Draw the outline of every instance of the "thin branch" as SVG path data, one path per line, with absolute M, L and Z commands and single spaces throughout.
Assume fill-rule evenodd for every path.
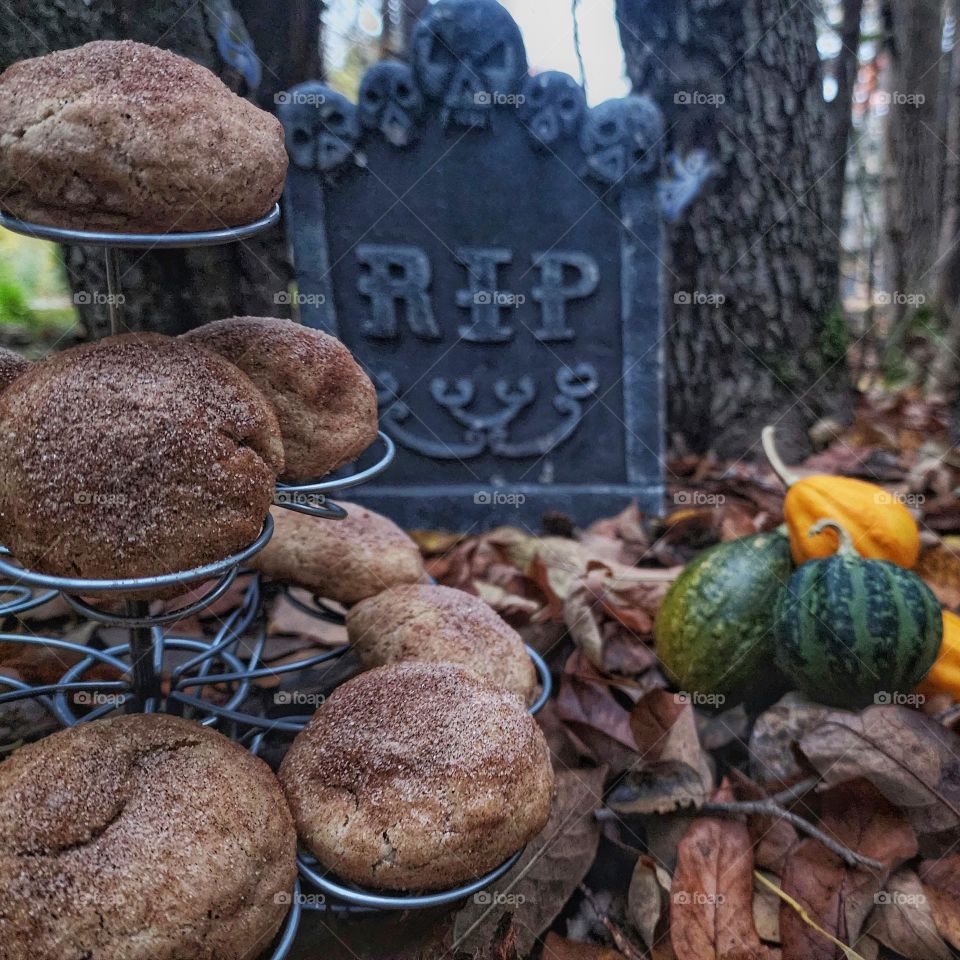
M 817 840 L 852 867 L 861 866 L 876 870 L 884 870 L 885 866 L 881 862 L 865 856 L 839 843 L 823 831 L 799 815 L 787 809 L 784 805 L 794 801 L 814 788 L 820 780 L 816 777 L 809 777 L 767 798 L 756 800 L 721 802 L 707 802 L 697 807 L 689 807 L 673 811 L 691 816 L 716 816 L 734 818 L 745 816 L 767 816 L 780 818 L 792 824 L 798 830 Z M 593 814 L 598 821 L 616 820 L 620 818 L 616 812 L 608 808 L 601 808 Z
M 850 866 L 862 866 L 877 870 L 885 870 L 884 866 L 881 862 L 864 856 L 837 842 L 827 834 L 800 816 L 786 809 L 770 797 L 764 800 L 706 803 L 693 812 L 699 815 L 711 815 L 725 817 L 733 817 L 757 815 L 778 817 L 792 824 L 800 831 L 814 838 L 834 853 Z
M 587 85 L 585 67 L 581 46 L 580 34 L 578 18 L 578 12 L 579 0 L 571 0 L 571 12 L 573 28 L 573 39 L 576 58 L 577 60 L 581 86 L 585 93 Z

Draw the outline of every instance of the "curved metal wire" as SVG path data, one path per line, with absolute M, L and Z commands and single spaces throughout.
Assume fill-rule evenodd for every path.
M 548 700 L 552 690 L 552 679 L 549 668 L 540 654 L 529 645 L 525 645 L 527 652 L 534 664 L 540 684 L 540 693 L 528 708 L 528 712 L 534 716 L 541 710 Z
M 235 580 L 239 569 L 233 565 L 222 578 L 198 599 L 167 613 L 143 616 L 123 614 L 101 610 L 70 594 L 61 594 L 66 602 L 78 613 L 106 625 L 123 627 L 156 626 L 172 623 L 183 619 L 206 608 L 226 593 Z
M 91 595 L 110 593 L 144 592 L 179 586 L 186 587 L 191 584 L 213 579 L 228 574 L 231 569 L 237 567 L 261 550 L 269 540 L 273 532 L 274 525 L 272 517 L 268 514 L 264 521 L 263 528 L 255 540 L 241 551 L 220 560 L 184 571 L 138 578 L 100 579 L 89 579 L 57 577 L 27 570 L 9 562 L 0 554 L 0 575 L 8 579 L 35 587 L 55 590 L 66 594 Z M 143 621 L 141 625 L 151 625 L 164 621 L 153 618 Z
M 344 477 L 298 484 L 277 483 L 274 503 L 287 509 L 309 515 L 331 519 L 343 519 L 347 512 L 337 505 L 326 500 L 329 496 L 367 482 L 384 472 L 394 460 L 396 453 L 396 448 L 392 439 L 382 431 L 378 431 L 377 437 L 384 447 L 384 454 L 371 466 Z
M 280 218 L 280 204 L 275 204 L 266 215 L 248 224 L 208 231 L 155 233 L 129 233 L 70 229 L 25 222 L 0 211 L 0 226 L 19 234 L 34 238 L 64 243 L 72 243 L 115 248 L 177 248 L 211 246 L 221 245 L 249 238 L 278 222 Z
M 293 585 L 285 584 L 283 588 L 283 592 L 289 602 L 302 612 L 335 625 L 344 626 L 346 621 L 345 615 L 341 612 L 329 607 L 323 599 L 316 595 L 311 596 L 312 604 L 304 601 L 295 596 L 292 592 Z
M 424 909 L 454 903 L 483 889 L 503 876 L 517 863 L 525 848 L 521 848 L 496 868 L 479 878 L 454 888 L 429 894 L 413 895 L 397 895 L 368 891 L 331 878 L 329 874 L 317 872 L 317 860 L 309 854 L 299 853 L 297 858 L 300 875 L 314 887 L 335 900 L 352 906 L 382 911 Z M 318 908 L 325 909 L 325 903 Z
M 22 613 L 43 605 L 57 596 L 57 591 L 51 590 L 36 593 L 26 585 L 0 585 L 0 596 L 11 594 L 16 598 L 0 603 L 0 617 Z

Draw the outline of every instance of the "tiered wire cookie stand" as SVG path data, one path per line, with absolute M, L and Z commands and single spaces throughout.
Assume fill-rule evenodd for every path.
M 216 562 L 185 571 L 143 578 L 90 580 L 49 576 L 23 568 L 0 546 L 0 616 L 22 615 L 61 596 L 75 612 L 106 627 L 126 629 L 128 639 L 101 649 L 52 636 L 0 633 L 0 642 L 53 649 L 74 661 L 54 683 L 38 685 L 0 674 L 0 706 L 28 698 L 43 705 L 62 727 L 90 721 L 115 712 L 171 712 L 215 727 L 259 755 L 269 734 L 291 737 L 304 728 L 310 716 L 269 717 L 248 707 L 256 682 L 312 668 L 345 655 L 346 645 L 280 666 L 268 666 L 263 660 L 267 629 L 260 575 L 244 566 L 268 542 L 274 529 L 269 514 L 258 537 L 243 550 Z M 364 890 L 337 880 L 305 852 L 298 856 L 299 877 L 291 897 L 289 914 L 266 960 L 284 960 L 292 947 L 304 909 L 349 913 L 430 908 L 457 902 L 484 888 L 510 870 L 522 854 L 522 849 L 485 876 L 453 889 L 423 895 L 397 896 Z M 122 296 L 117 253 L 118 249 L 163 249 L 211 246 L 245 240 L 276 224 L 281 215 L 278 204 L 264 218 L 244 226 L 212 231 L 157 234 L 134 234 L 66 229 L 28 223 L 0 213 L 0 226 L 33 238 L 103 247 L 104 252 L 111 333 L 122 333 Z M 277 506 L 336 522 L 347 514 L 329 498 L 372 479 L 387 469 L 395 456 L 394 443 L 383 431 L 351 474 L 300 484 L 277 483 L 274 500 Z M 209 609 L 241 578 L 246 582 L 240 604 L 223 617 L 211 638 L 180 637 L 171 629 L 180 621 Z M 177 587 L 200 594 L 171 610 L 152 612 L 150 600 L 118 598 Z M 288 600 L 302 611 L 321 620 L 342 625 L 345 617 L 316 596 L 307 603 L 284 587 Z M 531 647 L 527 648 L 538 674 L 541 691 L 529 711 L 537 713 L 549 697 L 552 678 L 544 661 Z

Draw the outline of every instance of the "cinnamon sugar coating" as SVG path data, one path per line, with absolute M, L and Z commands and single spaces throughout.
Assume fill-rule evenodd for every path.
M 277 414 L 284 443 L 285 468 L 282 480 L 297 482 L 319 478 L 358 457 L 377 437 L 377 401 L 374 386 L 347 349 L 338 339 L 283 318 L 233 317 L 203 325 L 183 335 L 186 339 L 221 355 L 244 371 L 272 404 Z
M 138 577 L 176 572 L 216 561 L 248 545 L 258 535 L 272 499 L 275 479 L 283 464 L 279 427 L 271 407 L 243 373 L 221 358 L 189 343 L 155 334 L 128 334 L 73 348 L 33 364 L 0 395 L 0 540 L 25 567 L 52 575 L 92 579 Z
M 410 660 L 453 662 L 468 669 L 483 679 L 519 695 L 525 703 L 530 701 L 536 681 L 535 670 L 519 634 L 479 597 L 441 585 L 398 585 L 360 602 L 347 613 L 346 624 L 350 642 L 367 668 L 399 661 Z
M 30 222 L 77 229 L 100 229 L 142 233 L 215 229 L 246 224 L 266 214 L 280 196 L 288 164 L 281 124 L 276 118 L 235 94 L 208 69 L 170 51 L 132 41 L 104 40 L 15 63 L 0 75 L 0 205 L 5 211 Z
M 271 510 L 275 525 L 274 534 L 267 546 L 251 561 L 251 565 L 270 577 L 299 585 L 323 597 L 350 604 L 371 596 L 395 584 L 424 582 L 426 574 L 419 548 L 399 527 L 386 517 L 352 503 L 339 501 L 349 514 L 343 521 L 308 516 L 281 508 Z
M 7 960 L 201 960 L 253 960 L 269 945 L 287 912 L 295 876 L 296 839 L 290 814 L 275 778 L 265 763 L 217 732 L 182 718 L 154 714 L 126 716 L 80 724 L 17 750 L 0 768 L 0 954 Z
M 364 886 L 392 890 L 431 890 L 448 888 L 477 877 L 500 864 L 544 828 L 550 809 L 554 782 L 547 744 L 538 726 L 517 696 L 496 688 L 453 664 L 404 662 L 367 671 L 337 688 L 295 739 L 278 772 L 300 836 L 319 861 L 342 878 Z

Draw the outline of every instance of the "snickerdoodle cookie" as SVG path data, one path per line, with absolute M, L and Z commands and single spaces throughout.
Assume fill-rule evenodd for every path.
M 519 697 L 486 683 L 464 669 L 451 664 L 403 662 L 365 672 L 336 689 L 294 741 L 281 766 L 279 774 L 300 838 L 324 866 L 343 879 L 365 886 L 391 890 L 429 890 L 449 888 L 487 873 L 534 837 L 544 827 L 550 810 L 554 781 L 546 740 Z

